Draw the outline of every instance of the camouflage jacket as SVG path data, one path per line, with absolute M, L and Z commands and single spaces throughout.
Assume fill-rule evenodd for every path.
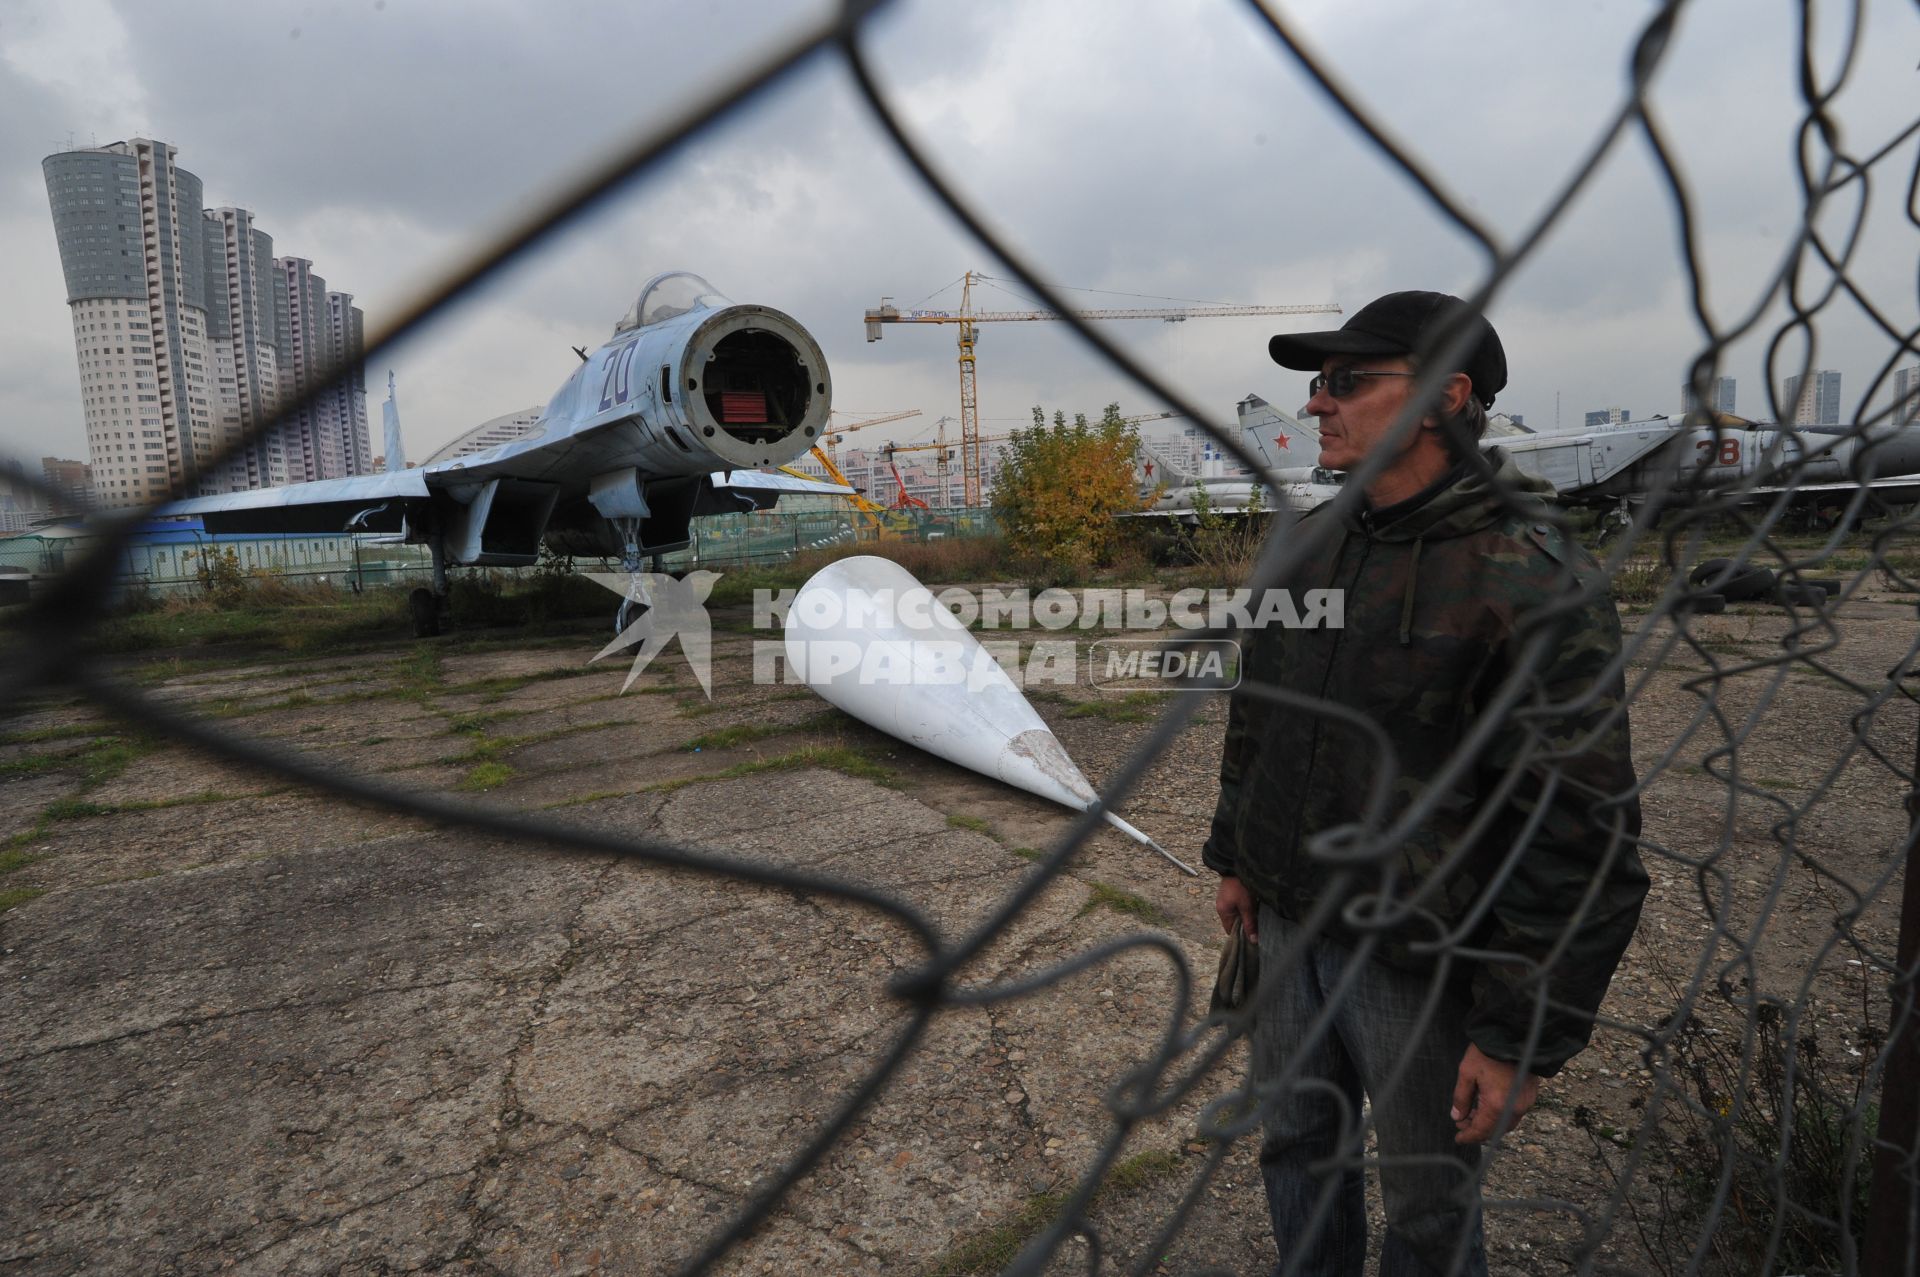
M 1221 772 L 1221 792 L 1204 861 L 1289 918 L 1306 921 L 1320 907 L 1326 931 L 1352 941 L 1378 931 L 1376 957 L 1400 968 L 1429 971 L 1441 962 L 1472 1000 L 1466 1035 L 1486 1053 L 1548 1076 L 1587 1044 L 1594 1015 L 1637 923 L 1648 880 L 1635 848 L 1640 826 L 1623 690 L 1618 615 L 1596 563 L 1549 522 L 1533 494 L 1544 489 L 1496 450 L 1487 455 L 1520 499 L 1505 507 L 1486 477 L 1464 465 L 1418 498 L 1329 527 L 1323 511 L 1305 517 L 1295 535 L 1318 529 L 1326 544 L 1284 587 L 1343 591 L 1341 627 L 1251 630 L 1245 637 L 1243 689 L 1233 694 Z

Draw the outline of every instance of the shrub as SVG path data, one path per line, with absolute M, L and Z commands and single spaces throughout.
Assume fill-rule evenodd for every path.
M 248 577 L 234 549 L 211 547 L 202 552 L 195 561 L 196 575 L 206 596 L 219 607 L 238 607 L 246 601 L 249 583 Z
M 1219 588 L 1241 586 L 1250 579 L 1269 524 L 1262 490 L 1255 487 L 1244 515 L 1225 514 L 1213 508 L 1204 485 L 1195 489 L 1193 501 L 1194 525 L 1175 524 L 1180 556 L 1194 565 L 1202 585 Z
M 1650 1112 L 1634 1135 L 1605 1126 L 1586 1108 L 1575 1110 L 1574 1125 L 1587 1132 L 1606 1170 L 1617 1179 L 1615 1152 L 1637 1150 L 1641 1157 L 1636 1188 L 1621 1195 L 1654 1265 L 1668 1277 L 1698 1270 L 1695 1257 L 1712 1258 L 1725 1274 L 1838 1272 L 1844 1269 L 1842 1228 L 1857 1246 L 1863 1234 L 1869 1201 L 1872 1139 L 1879 1120 L 1866 1090 L 1868 1062 L 1882 1035 L 1870 1024 L 1857 1027 L 1864 1050 L 1850 1055 L 1824 1045 L 1808 1014 L 1791 1023 L 1778 1003 L 1761 1001 L 1741 1020 L 1683 1009 L 1657 1036 L 1666 1043 L 1658 1064 L 1671 1089 L 1663 1112 Z M 1748 1010 L 1723 988 L 1722 997 L 1735 1014 Z
M 994 491 L 996 515 L 1014 552 L 1035 561 L 1037 574 L 1071 582 L 1083 579 L 1093 567 L 1103 565 L 1120 540 L 1119 516 L 1138 509 L 1133 464 L 1137 443 L 1136 431 L 1121 418 L 1118 404 L 1109 404 L 1097 426 L 1078 414 L 1070 426 L 1061 412 L 1056 412 L 1050 429 L 1040 406 L 1033 409 L 1033 428 L 1012 434 Z

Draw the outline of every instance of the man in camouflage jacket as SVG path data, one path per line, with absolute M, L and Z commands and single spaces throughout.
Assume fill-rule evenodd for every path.
M 1382 1275 L 1485 1272 L 1478 1208 L 1479 1145 L 1528 1111 L 1540 1083 L 1586 1045 L 1596 1011 L 1635 926 L 1648 881 L 1634 848 L 1640 828 L 1619 659 L 1620 625 L 1602 574 L 1538 501 L 1543 489 L 1496 450 L 1470 455 L 1495 393 L 1505 385 L 1505 354 L 1487 321 L 1444 294 L 1399 292 L 1370 303 L 1337 332 L 1274 337 L 1270 351 L 1285 366 L 1319 371 L 1306 412 L 1320 417 L 1322 467 L 1358 472 L 1366 498 L 1343 516 L 1324 506 L 1291 531 L 1315 549 L 1281 587 L 1336 590 L 1344 608 L 1339 627 L 1257 630 L 1246 635 L 1243 687 L 1232 699 L 1217 812 L 1203 858 L 1220 875 L 1219 916 L 1258 937 L 1264 961 L 1253 1065 L 1267 1105 L 1262 1167 L 1282 1257 L 1300 1273 L 1358 1273 L 1365 1254 L 1361 1095 L 1368 1099 L 1388 1220 Z M 1417 369 L 1450 350 L 1456 352 L 1430 411 L 1411 422 Z

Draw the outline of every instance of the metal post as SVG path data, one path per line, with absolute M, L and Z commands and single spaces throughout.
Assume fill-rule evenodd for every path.
M 1920 1232 L 1920 1173 L 1916 1173 L 1916 1158 L 1920 1158 L 1920 1051 L 1920 899 L 1920 765 L 1920 731 L 1916 732 L 1915 783 L 1905 802 L 1910 821 L 1899 936 L 1896 949 L 1897 974 L 1891 989 L 1891 1022 L 1881 1075 L 1881 1106 L 1870 1203 L 1860 1269 L 1862 1274 L 1914 1277 L 1920 1270 L 1913 1243 Z

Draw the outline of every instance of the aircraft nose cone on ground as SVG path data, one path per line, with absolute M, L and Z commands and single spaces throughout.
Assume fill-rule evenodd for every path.
M 1098 795 L 1018 687 L 973 635 L 910 573 L 889 559 L 855 555 L 822 568 L 794 595 L 784 624 L 787 662 L 819 695 L 850 715 L 937 756 L 1077 811 L 1097 806 Z M 1161 854 L 1191 875 L 1195 872 L 1110 811 L 1101 812 L 1110 825 Z

